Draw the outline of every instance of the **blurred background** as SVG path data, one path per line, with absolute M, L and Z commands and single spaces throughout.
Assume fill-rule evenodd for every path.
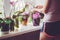
M 19 25 L 21 24 L 27 26 L 29 24 L 33 25 L 33 26 L 39 26 L 40 25 L 40 22 L 44 21 L 42 20 L 44 16 L 43 14 L 42 15 L 40 11 L 43 7 L 44 6 L 44 0 L 0 0 L 0 21 L 2 19 L 2 21 L 0 22 L 0 24 L 2 24 L 2 21 L 3 21 L 4 26 L 1 25 L 0 26 L 2 26 L 2 31 L 4 31 L 4 29 L 6 29 L 7 28 L 7 30 L 5 30 L 5 31 L 8 31 L 10 27 L 10 26 L 13 26 L 13 27 L 11 27 L 11 30 L 14 30 L 14 28 L 13 28 L 15 26 L 18 28 Z M 9 26 L 9 28 L 5 27 L 4 26 Z M 12 24 L 12 25 L 11 25 Z
M 25 9 L 28 11 L 29 11 L 33 9 L 34 7 L 44 5 L 43 2 L 44 4 L 44 0 L 0 0 L 0 12 L 2 12 L 4 18 L 4 13 L 7 14 L 9 14 L 6 16 L 10 16 L 9 15 L 12 9 L 12 14 L 14 14 L 14 12 L 18 11 L 25 7 L 26 3 L 28 6 L 29 7 Z

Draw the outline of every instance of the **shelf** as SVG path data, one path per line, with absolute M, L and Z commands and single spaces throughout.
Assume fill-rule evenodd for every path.
M 31 32 L 35 31 L 40 30 L 40 26 L 34 26 L 30 24 L 26 26 L 20 25 L 18 26 L 20 27 L 16 30 L 15 28 L 14 32 L 10 32 L 6 34 L 5 35 L 6 31 L 5 33 L 0 31 L 0 39 L 2 39 L 15 36 L 20 35 Z

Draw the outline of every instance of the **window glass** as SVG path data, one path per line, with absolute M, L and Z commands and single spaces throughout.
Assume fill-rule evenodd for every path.
M 4 17 L 3 16 L 4 11 L 3 8 L 3 2 L 4 1 L 0 0 L 0 13 L 3 13 L 1 14 L 0 14 L 0 18 Z

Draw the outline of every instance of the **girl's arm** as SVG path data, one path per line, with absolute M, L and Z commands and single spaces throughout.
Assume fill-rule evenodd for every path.
M 47 13 L 50 6 L 51 2 L 50 0 L 45 0 L 44 5 L 42 9 L 42 13 Z

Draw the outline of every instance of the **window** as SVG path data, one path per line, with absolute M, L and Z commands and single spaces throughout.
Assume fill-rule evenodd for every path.
M 3 8 L 3 2 L 4 1 L 0 0 L 0 12 L 2 12 L 2 14 L 0 14 L 0 18 L 4 17 L 3 16 L 4 11 Z

